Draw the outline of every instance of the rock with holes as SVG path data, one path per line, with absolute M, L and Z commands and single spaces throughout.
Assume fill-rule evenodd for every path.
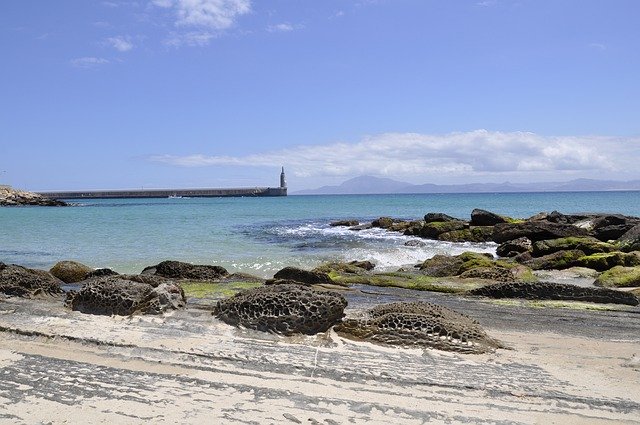
M 330 291 L 319 291 L 299 285 L 282 284 L 259 287 L 240 292 L 232 297 L 219 301 L 214 310 L 214 315 L 229 325 L 240 326 L 261 331 L 289 335 L 297 333 L 311 335 L 326 331 L 342 319 L 347 302 L 341 294 Z
M 229 275 L 228 271 L 224 268 L 220 266 L 210 265 L 196 265 L 188 263 L 176 261 L 164 261 L 154 266 L 146 267 L 141 274 L 152 274 L 171 279 L 183 279 L 208 281 L 222 279 Z
M 71 291 L 67 294 L 66 305 L 73 310 L 89 314 L 106 315 L 157 314 L 185 307 L 186 299 L 182 288 L 175 283 L 168 281 L 156 285 L 128 280 L 120 276 L 106 276 L 87 280 L 78 292 Z
M 533 283 L 521 282 L 514 283 L 503 283 L 493 284 L 474 289 L 467 292 L 471 295 L 475 295 L 484 296 L 492 298 L 519 298 L 535 300 L 560 300 L 633 305 L 638 305 L 639 302 L 637 297 L 631 293 L 609 289 L 590 287 L 582 287 L 575 285 L 546 282 Z
M 62 282 L 47 272 L 42 270 L 31 269 L 16 265 L 8 265 L 0 262 L 0 293 L 9 296 L 15 296 L 29 298 L 41 295 L 55 295 L 63 293 L 61 287 Z
M 488 336 L 479 323 L 467 316 L 442 306 L 426 302 L 399 302 L 374 307 L 367 312 L 363 318 L 346 319 L 334 328 L 339 335 L 349 338 L 388 345 L 425 347 L 464 353 L 483 353 L 490 352 L 503 347 L 500 342 Z

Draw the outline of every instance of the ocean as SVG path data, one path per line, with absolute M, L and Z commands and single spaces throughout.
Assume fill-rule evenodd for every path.
M 456 254 L 466 250 L 495 253 L 496 245 L 492 243 L 472 243 L 458 244 L 425 240 L 426 246 L 412 247 L 403 245 L 412 238 L 378 229 L 356 232 L 343 228 L 329 226 L 329 222 L 340 219 L 357 219 L 364 222 L 383 216 L 406 219 L 419 219 L 429 212 L 441 212 L 467 220 L 474 207 L 524 219 L 539 212 L 557 210 L 564 213 L 607 212 L 640 216 L 640 192 L 578 192 L 572 193 L 407 194 L 397 195 L 327 195 L 262 198 L 209 198 L 84 200 L 72 208 L 34 207 L 0 208 L 0 261 L 29 267 L 47 269 L 60 260 L 76 260 L 93 267 L 108 267 L 122 273 L 138 273 L 145 267 L 168 259 L 223 266 L 232 272 L 244 272 L 268 278 L 285 266 L 311 268 L 325 261 L 371 260 L 378 270 L 393 270 L 418 263 L 438 253 Z

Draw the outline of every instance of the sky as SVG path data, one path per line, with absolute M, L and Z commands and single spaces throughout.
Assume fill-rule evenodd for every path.
M 418 184 L 437 183 L 566 181 L 576 178 L 627 180 L 640 178 L 640 2 L 633 0 L 458 0 L 108 0 L 4 0 L 0 4 L 0 183 L 29 190 L 278 186 L 280 167 L 285 166 L 290 189 L 297 190 L 335 184 L 359 175 L 387 177 Z

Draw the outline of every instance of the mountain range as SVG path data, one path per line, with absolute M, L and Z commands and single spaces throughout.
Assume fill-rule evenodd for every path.
M 417 185 L 388 178 L 383 178 L 371 176 L 360 176 L 348 180 L 337 186 L 323 186 L 319 188 L 296 191 L 290 194 L 297 195 L 322 194 L 381 194 L 434 193 L 489 193 L 512 192 L 562 192 L 585 191 L 622 191 L 626 190 L 633 191 L 640 190 L 640 180 L 622 181 L 586 179 L 578 179 L 562 182 L 513 183 L 509 182 L 499 183 L 475 183 L 446 185 L 428 184 Z

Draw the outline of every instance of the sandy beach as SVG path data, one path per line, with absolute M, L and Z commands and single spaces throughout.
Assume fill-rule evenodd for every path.
M 640 423 L 640 324 L 637 320 L 638 307 L 598 311 L 510 306 L 431 293 L 415 293 L 411 296 L 455 307 L 477 318 L 490 334 L 513 348 L 482 355 L 462 355 L 433 350 L 390 348 L 341 338 L 332 331 L 314 336 L 283 337 L 231 327 L 212 317 L 207 305 L 190 304 L 186 310 L 163 316 L 113 317 L 88 315 L 63 309 L 56 300 L 4 299 L 0 305 L 0 394 L 2 423 L 318 423 L 325 424 L 348 423 Z M 378 300 L 379 294 L 348 295 L 357 308 Z M 386 295 L 404 296 L 410 292 L 384 287 Z

